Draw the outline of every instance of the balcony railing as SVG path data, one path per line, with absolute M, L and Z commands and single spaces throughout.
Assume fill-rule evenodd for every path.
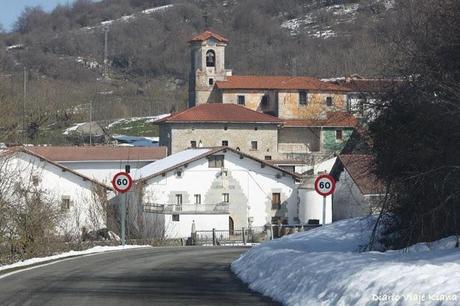
M 183 205 L 169 204 L 145 203 L 144 206 L 144 211 L 146 212 L 162 214 L 229 214 L 229 203 L 223 203 L 211 204 L 181 204 Z

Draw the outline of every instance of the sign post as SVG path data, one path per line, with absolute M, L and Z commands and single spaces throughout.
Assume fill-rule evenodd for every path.
M 122 245 L 124 246 L 126 242 L 125 237 L 125 232 L 126 220 L 125 222 L 126 214 L 126 210 L 127 194 L 132 185 L 132 179 L 130 175 L 126 172 L 120 172 L 115 174 L 112 180 L 112 184 L 114 188 L 117 192 L 122 194 L 120 205 L 119 210 L 120 208 L 121 224 L 121 233 Z
M 327 196 L 332 194 L 335 190 L 336 184 L 335 180 L 332 176 L 328 175 L 321 175 L 316 178 L 315 183 L 316 184 L 314 184 L 316 192 L 322 196 L 323 196 L 322 222 L 322 225 L 325 225 L 326 221 L 326 198 Z

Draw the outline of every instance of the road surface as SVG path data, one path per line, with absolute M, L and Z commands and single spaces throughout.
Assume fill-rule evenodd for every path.
M 0 305 L 178 305 L 277 305 L 269 299 L 251 291 L 230 272 L 229 264 L 243 252 L 245 248 L 216 247 L 216 248 L 185 247 L 183 248 L 148 248 L 127 250 L 75 258 L 11 275 L 0 279 Z

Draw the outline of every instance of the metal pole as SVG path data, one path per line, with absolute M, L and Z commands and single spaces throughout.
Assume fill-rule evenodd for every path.
M 246 240 L 245 229 L 246 228 L 242 227 L 242 236 L 243 244 L 246 245 Z
M 322 225 L 324 226 L 326 222 L 326 196 L 323 196 L 323 212 L 322 221 L 323 219 Z
M 216 232 L 214 227 L 212 230 L 212 236 L 213 246 L 216 246 L 217 245 L 216 236 Z
M 26 104 L 27 94 L 27 69 L 24 65 L 23 76 L 23 100 L 22 119 L 22 130 L 23 136 L 22 134 L 23 144 L 26 142 L 26 138 L 25 115 Z
M 126 242 L 125 237 L 125 226 L 126 208 L 126 203 L 127 197 L 126 193 L 123 193 L 121 199 L 120 207 L 121 221 L 121 236 L 122 244 L 124 247 Z

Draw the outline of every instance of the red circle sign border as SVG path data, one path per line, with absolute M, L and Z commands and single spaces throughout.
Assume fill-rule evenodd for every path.
M 326 175 L 321 175 L 316 178 L 315 181 L 314 186 L 317 193 L 323 196 L 327 196 L 333 194 L 335 190 L 336 186 L 336 182 L 334 178 L 330 175 L 324 174 Z M 324 193 L 320 191 L 318 186 L 319 182 L 322 178 L 326 178 L 330 180 L 332 182 L 332 186 L 331 190 L 327 193 Z
M 126 172 L 120 172 L 116 174 L 115 174 L 113 178 L 111 183 L 115 190 L 121 193 L 125 193 L 125 192 L 129 191 L 133 183 L 131 176 Z M 125 175 L 128 179 L 128 185 L 126 189 L 125 190 L 118 188 L 118 187 L 115 183 L 118 176 L 122 176 L 120 175 Z

